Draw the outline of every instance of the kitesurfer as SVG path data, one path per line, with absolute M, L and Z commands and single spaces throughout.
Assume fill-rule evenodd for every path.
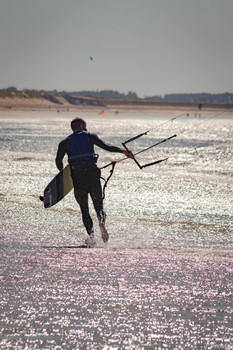
M 67 154 L 69 163 L 71 168 L 71 172 L 74 188 L 74 196 L 79 205 L 81 210 L 83 223 L 86 229 L 88 236 L 86 243 L 88 247 L 94 246 L 95 242 L 94 237 L 93 222 L 89 213 L 88 200 L 88 194 L 90 194 L 98 219 L 103 241 L 108 242 L 109 235 L 106 229 L 105 224 L 106 215 L 103 209 L 103 200 L 102 189 L 100 181 L 100 170 L 96 164 L 98 158 L 94 151 L 94 145 L 111 152 L 123 153 L 127 158 L 134 158 L 133 153 L 111 145 L 107 144 L 96 135 L 87 131 L 87 124 L 82 118 L 76 118 L 71 121 L 71 128 L 73 133 L 59 143 L 56 158 L 56 165 L 59 170 L 63 170 L 63 157 Z

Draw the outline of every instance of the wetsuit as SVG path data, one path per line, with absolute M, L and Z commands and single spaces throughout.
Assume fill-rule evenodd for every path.
M 79 205 L 81 210 L 83 222 L 88 234 L 91 235 L 93 231 L 93 223 L 89 213 L 88 202 L 88 194 L 90 194 L 99 222 L 105 222 L 105 214 L 103 210 L 103 206 L 102 189 L 100 181 L 100 170 L 96 164 L 97 159 L 94 153 L 94 144 L 101 148 L 108 151 L 122 153 L 122 149 L 114 146 L 108 145 L 95 134 L 93 134 L 83 131 L 79 133 L 74 133 L 67 138 L 60 142 L 57 152 L 56 161 L 57 168 L 62 171 L 63 167 L 63 158 L 67 153 L 71 169 L 71 174 L 73 182 L 75 198 Z

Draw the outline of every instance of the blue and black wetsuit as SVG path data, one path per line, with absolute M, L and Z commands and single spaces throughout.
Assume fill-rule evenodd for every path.
M 83 222 L 88 234 L 93 233 L 93 223 L 89 213 L 88 202 L 88 194 L 90 194 L 99 221 L 104 220 L 105 216 L 103 209 L 102 186 L 101 188 L 100 178 L 101 174 L 99 169 L 96 164 L 97 158 L 94 152 L 94 144 L 101 148 L 108 151 L 122 153 L 123 149 L 109 145 L 100 139 L 96 134 L 92 134 L 84 131 L 78 133 L 74 133 L 69 136 L 59 144 L 56 159 L 56 165 L 59 170 L 63 169 L 63 159 L 66 153 L 68 156 L 68 160 L 71 167 L 71 172 L 74 188 L 74 195 L 81 209 Z

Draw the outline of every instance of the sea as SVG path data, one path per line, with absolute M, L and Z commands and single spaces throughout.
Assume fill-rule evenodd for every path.
M 16 111 L 0 111 L 0 286 L 0 349 L 101 349 L 105 350 L 132 349 L 233 349 L 233 116 L 213 113 L 185 113 L 179 114 L 107 113 L 101 116 L 96 112 Z M 131 159 L 126 159 L 122 154 L 107 152 L 95 146 L 102 177 L 106 180 L 110 174 L 111 167 L 103 167 L 116 160 L 115 170 L 105 189 L 104 208 L 107 214 L 106 226 L 110 236 L 108 244 L 102 242 L 97 220 L 91 199 L 89 205 L 95 228 L 96 247 L 91 249 L 82 248 L 86 237 L 79 208 L 71 191 L 64 199 L 51 208 L 45 209 L 40 199 L 46 186 L 58 172 L 54 163 L 59 142 L 71 133 L 70 122 L 75 116 L 86 119 L 88 131 L 95 133 L 108 144 L 122 147 L 122 143 L 139 134 L 145 134 L 126 145 L 135 153 L 140 166 L 160 160 L 164 161 L 142 169 Z

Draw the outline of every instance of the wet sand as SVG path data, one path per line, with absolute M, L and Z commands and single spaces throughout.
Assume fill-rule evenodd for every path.
M 232 277 L 232 257 L 201 252 L 196 253 L 150 249 L 109 249 L 105 248 L 83 249 L 76 246 L 24 246 L 20 247 L 12 246 L 1 246 L 1 328 L 0 349 L 229 349 L 233 348 L 232 327 L 233 300 Z

